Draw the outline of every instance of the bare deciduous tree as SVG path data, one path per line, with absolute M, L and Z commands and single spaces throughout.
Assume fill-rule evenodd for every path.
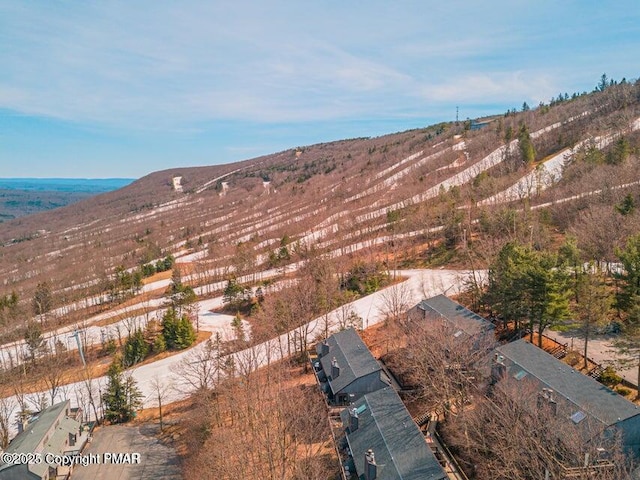
M 217 478 L 263 478 L 273 480 L 319 480 L 334 477 L 337 467 L 325 452 L 325 442 L 330 438 L 323 401 L 315 386 L 297 386 L 288 383 L 290 365 L 285 362 L 279 362 L 250 375 L 227 380 L 215 397 L 201 398 L 198 407 L 198 419 L 191 429 L 196 432 L 206 428 L 209 434 L 205 441 L 190 448 L 191 456 L 185 464 L 187 478 L 205 478 L 214 472 Z
M 15 402 L 8 398 L 2 398 L 0 401 L 0 448 L 5 449 L 9 443 L 10 427 L 13 413 L 16 409 L 17 405 Z
M 76 394 L 82 398 L 86 398 L 86 403 L 84 405 L 91 408 L 97 423 L 100 424 L 102 420 L 102 397 L 99 382 L 95 377 L 95 373 L 91 367 L 86 367 L 83 371 L 83 376 L 79 386 L 80 393 Z M 100 409 L 100 414 L 98 411 L 98 405 L 96 405 L 96 399 L 99 403 Z
M 51 405 L 55 404 L 55 399 L 64 382 L 64 358 L 60 355 L 53 354 L 49 356 L 48 363 L 48 367 L 44 373 L 43 381 L 47 388 L 51 401 Z
M 223 355 L 219 334 L 215 339 L 209 339 L 203 344 L 196 347 L 181 360 L 172 370 L 179 374 L 183 384 L 190 390 L 208 390 L 212 389 L 220 378 L 222 367 L 222 355 Z
M 384 316 L 386 321 L 398 321 L 402 322 L 406 317 L 406 311 L 410 308 L 413 296 L 412 293 L 411 288 L 407 282 L 401 282 L 393 285 L 385 289 L 382 293 L 382 307 L 381 312 Z
M 160 431 L 163 432 L 163 413 L 162 409 L 165 400 L 171 387 L 171 384 L 166 384 L 157 376 L 151 380 L 151 385 L 158 404 L 159 414 L 159 421 Z
M 609 480 L 628 480 L 632 466 L 622 451 L 620 437 L 613 435 L 604 435 L 601 424 L 587 416 L 577 425 L 568 418 L 572 412 L 566 411 L 567 407 L 553 397 L 553 392 L 540 390 L 533 382 L 521 381 L 508 377 L 499 382 L 488 396 L 479 396 L 473 407 L 462 410 L 457 416 L 449 420 L 444 429 L 448 442 L 455 445 L 462 454 L 465 464 L 474 464 L 474 478 L 490 478 L 498 480 L 523 480 L 544 479 L 547 471 L 550 478 L 567 478 Z
M 416 385 L 422 398 L 433 407 L 443 409 L 444 414 L 463 406 L 472 394 L 481 375 L 479 371 L 481 361 L 490 353 L 495 343 L 492 332 L 469 335 L 445 320 L 430 319 L 428 320 L 412 320 L 406 329 L 407 343 L 401 364 L 412 384 Z

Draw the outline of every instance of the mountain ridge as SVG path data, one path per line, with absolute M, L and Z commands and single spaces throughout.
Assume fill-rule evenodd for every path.
M 273 247 L 285 239 L 325 250 L 366 240 L 383 247 L 391 236 L 410 235 L 433 247 L 441 238 L 455 246 L 475 227 L 469 221 L 516 201 L 532 203 L 554 202 L 573 189 L 571 177 L 590 178 L 589 185 L 574 188 L 583 192 L 637 181 L 632 164 L 595 166 L 581 159 L 594 149 L 607 154 L 621 137 L 637 150 L 640 107 L 640 85 L 631 83 L 519 113 L 510 111 L 474 131 L 469 122 L 444 123 L 378 137 L 349 139 L 293 148 L 232 164 L 195 167 L 180 167 L 153 172 L 116 191 L 104 193 L 64 208 L 4 223 L 0 229 L 0 273 L 5 275 L 4 288 L 29 296 L 37 281 L 49 280 L 69 292 L 65 297 L 88 294 L 77 285 L 102 285 L 118 265 L 130 268 L 170 253 L 178 257 L 198 254 L 201 265 L 217 263 L 228 269 L 241 248 L 247 248 L 254 264 L 268 262 Z M 570 176 L 555 178 L 548 185 L 532 184 L 517 198 L 501 200 L 498 205 L 482 205 L 483 201 L 507 190 L 546 161 L 571 147 L 575 149 Z M 525 131 L 537 150 L 534 164 L 524 162 L 519 148 Z M 30 258 L 28 272 L 15 272 L 15 258 Z M 466 227 L 457 212 L 466 205 L 468 218 Z M 610 136 L 610 144 L 597 147 L 596 139 Z M 174 190 L 173 178 L 180 175 L 182 191 Z M 598 178 L 609 173 L 615 178 Z M 625 195 L 624 189 L 614 195 Z

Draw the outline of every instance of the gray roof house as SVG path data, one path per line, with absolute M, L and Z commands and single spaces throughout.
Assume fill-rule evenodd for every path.
M 50 453 L 54 455 L 72 454 L 80 452 L 87 438 L 87 433 L 83 432 L 80 409 L 71 409 L 69 400 L 54 405 L 37 414 L 11 442 L 6 449 L 5 453 L 41 454 L 42 462 L 38 464 L 14 464 L 0 463 L 0 480 L 27 480 L 31 479 L 44 480 L 66 478 L 70 471 L 69 466 L 61 466 L 46 462 L 45 454 Z
M 317 345 L 318 359 L 314 367 L 322 388 L 327 395 L 330 403 L 338 405 L 347 405 L 359 398 L 364 394 L 386 387 L 390 382 L 382 370 L 380 365 L 373 356 L 356 331 L 351 328 L 332 335 Z
M 625 447 L 640 457 L 640 408 L 620 395 L 588 376 L 582 374 L 526 340 L 522 339 L 496 348 L 492 360 L 492 376 L 495 382 L 509 376 L 518 381 L 533 381 L 537 383 L 545 399 L 551 400 L 555 404 L 558 414 L 564 415 L 575 425 L 579 425 L 583 422 L 597 427 L 601 432 L 618 431 L 622 434 L 622 440 Z
M 365 395 L 350 407 L 341 411 L 341 419 L 346 432 L 346 437 L 353 464 L 349 467 L 355 469 L 356 478 L 366 480 L 443 480 L 449 478 L 428 445 L 422 433 L 412 419 L 399 396 L 390 386 Z
M 471 337 L 482 335 L 488 332 L 493 332 L 495 328 L 491 322 L 454 301 L 442 294 L 423 300 L 407 312 L 411 319 L 428 319 L 426 320 L 440 319 L 444 320 L 458 333 Z

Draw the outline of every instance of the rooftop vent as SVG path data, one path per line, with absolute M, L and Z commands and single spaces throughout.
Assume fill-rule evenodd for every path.
M 527 372 L 523 370 L 521 370 L 516 373 L 516 374 L 513 375 L 516 380 L 521 380 L 525 377 L 527 376 Z

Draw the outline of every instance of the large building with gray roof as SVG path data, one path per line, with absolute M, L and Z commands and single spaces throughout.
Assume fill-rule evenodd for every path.
M 595 426 L 602 433 L 617 431 L 621 433 L 624 446 L 640 457 L 640 408 L 620 395 L 588 376 L 584 375 L 526 340 L 522 339 L 496 348 L 492 360 L 492 376 L 495 382 L 508 377 L 520 382 L 534 382 L 545 399 L 553 402 L 558 415 L 564 415 L 573 424 L 577 426 L 583 423 Z
M 442 294 L 423 300 L 407 312 L 409 317 L 415 320 L 444 320 L 457 335 L 464 335 L 467 337 L 475 337 L 482 336 L 488 333 L 492 336 L 495 329 L 494 325 L 488 320 L 469 310 L 465 307 L 450 299 L 444 295 Z
M 24 426 L 22 431 L 11 441 L 4 453 L 9 454 L 37 454 L 42 461 L 38 463 L 27 464 L 20 462 L 16 464 L 0 463 L 0 480 L 45 480 L 61 478 L 67 478 L 71 468 L 53 463 L 47 463 L 47 459 L 62 455 L 72 455 L 80 452 L 87 438 L 87 433 L 83 430 L 81 420 L 81 410 L 70 408 L 70 402 L 67 400 L 54 405 L 44 410 L 35 416 Z
M 356 400 L 366 393 L 372 392 L 385 387 L 390 383 L 379 364 L 355 330 L 351 328 L 332 335 L 320 343 L 316 347 L 318 358 L 314 366 L 323 391 L 327 394 L 330 403 L 337 405 L 347 405 Z
M 449 478 L 428 445 L 422 433 L 414 422 L 399 396 L 390 386 L 374 392 L 366 394 L 349 408 L 344 409 L 341 413 L 341 419 L 345 428 L 347 442 L 350 454 L 349 467 L 354 470 L 358 479 L 373 480 L 443 480 Z

